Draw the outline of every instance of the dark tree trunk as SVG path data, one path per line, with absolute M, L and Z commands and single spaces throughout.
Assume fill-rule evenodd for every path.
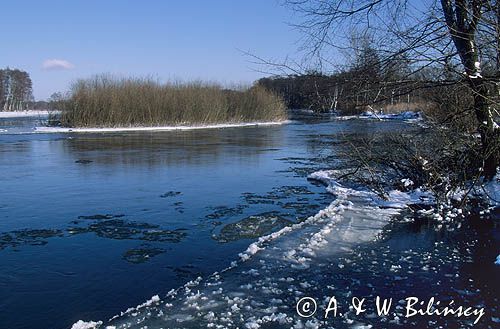
M 481 74 L 481 69 L 475 37 L 478 22 L 481 16 L 481 10 L 484 3 L 480 0 L 474 0 L 470 3 L 464 0 L 456 0 L 454 4 L 449 0 L 441 0 L 442 8 L 451 36 L 464 67 L 467 78 L 474 97 L 474 109 L 475 115 L 478 121 L 478 131 L 481 137 L 482 150 L 483 154 L 483 174 L 486 179 L 492 179 L 496 174 L 496 170 L 499 164 L 499 139 L 498 129 L 496 129 L 491 107 L 490 92 L 488 87 Z
M 499 138 L 498 129 L 495 129 L 495 125 L 491 109 L 489 88 L 481 77 L 475 79 L 469 79 L 469 83 L 474 94 L 474 107 L 475 115 L 479 123 L 478 130 L 480 134 L 483 154 L 483 167 L 484 177 L 489 180 L 493 179 L 495 177 L 497 168 L 499 165 Z

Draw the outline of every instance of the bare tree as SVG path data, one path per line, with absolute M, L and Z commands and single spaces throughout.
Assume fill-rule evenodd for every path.
M 488 179 L 494 178 L 499 162 L 500 148 L 498 122 L 499 115 L 500 49 L 500 0 L 428 0 L 420 1 L 398 0 L 289 0 L 285 3 L 301 14 L 302 20 L 295 26 L 305 32 L 305 48 L 308 56 L 330 63 L 344 50 L 353 46 L 349 39 L 354 28 L 359 35 L 369 35 L 377 52 L 382 70 L 390 70 L 390 65 L 398 58 L 404 58 L 411 69 L 408 74 L 413 74 L 431 67 L 441 67 L 443 72 L 453 70 L 460 78 L 457 83 L 465 84 L 473 94 L 473 111 L 477 120 L 477 130 L 480 134 L 483 152 L 483 174 Z M 433 77 L 433 82 L 444 82 L 445 77 Z

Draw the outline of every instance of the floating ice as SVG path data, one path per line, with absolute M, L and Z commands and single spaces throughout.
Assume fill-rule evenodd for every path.
M 98 328 L 102 325 L 102 321 L 96 322 L 91 321 L 89 322 L 85 322 L 81 320 L 72 325 L 71 329 L 94 329 Z M 110 329 L 112 328 L 107 327 Z
M 125 328 L 225 328 L 321 328 L 327 326 L 329 322 L 316 319 L 300 319 L 297 315 L 294 306 L 299 299 L 318 288 L 326 288 L 325 294 L 331 294 L 330 288 L 335 290 L 331 281 L 323 282 L 322 276 L 315 276 L 318 269 L 333 268 L 343 272 L 344 266 L 354 266 L 352 260 L 339 257 L 364 242 L 373 241 L 392 216 L 425 193 L 418 191 L 411 194 L 398 191 L 390 191 L 388 201 L 380 200 L 373 192 L 353 189 L 344 186 L 332 179 L 335 171 L 317 171 L 308 178 L 323 182 L 329 191 L 335 198 L 328 207 L 302 221 L 285 227 L 273 233 L 265 235 L 259 238 L 240 254 L 237 261 L 232 262 L 231 266 L 206 278 L 200 278 L 170 292 L 162 299 L 158 296 L 111 319 L 107 325 L 114 326 L 118 329 Z M 397 265 L 386 265 L 394 272 L 400 272 Z M 350 319 L 346 318 L 343 320 L 347 325 Z

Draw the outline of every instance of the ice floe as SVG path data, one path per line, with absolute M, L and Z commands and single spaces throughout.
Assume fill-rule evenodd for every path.
M 79 320 L 79 321 L 73 324 L 71 328 L 72 329 L 90 329 L 99 328 L 102 324 L 102 322 L 101 321 L 97 322 L 89 321 L 91 322 L 85 322 L 81 320 Z M 110 329 L 112 328 L 107 328 Z

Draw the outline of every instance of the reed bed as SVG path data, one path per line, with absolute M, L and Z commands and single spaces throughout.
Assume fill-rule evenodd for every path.
M 161 84 L 150 79 L 116 78 L 102 75 L 84 80 L 80 80 L 73 84 L 69 96 L 58 105 L 62 111 L 61 116 L 61 125 L 69 127 L 125 127 L 148 126 L 183 125 L 202 125 L 209 124 L 281 121 L 286 119 L 286 108 L 280 96 L 260 86 L 230 90 L 213 83 L 194 82 L 188 83 L 173 83 Z

